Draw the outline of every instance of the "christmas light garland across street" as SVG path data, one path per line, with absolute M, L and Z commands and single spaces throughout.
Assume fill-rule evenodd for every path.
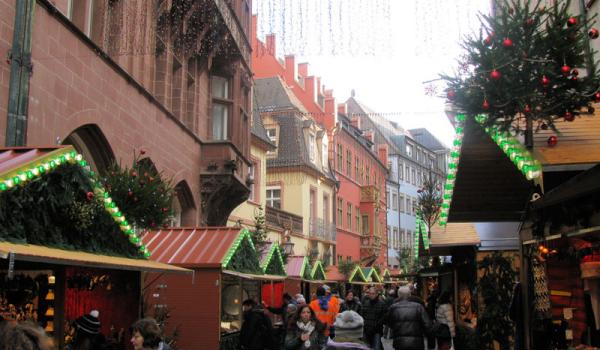
M 6 191 L 23 184 L 53 170 L 62 164 L 69 163 L 79 165 L 92 184 L 93 188 L 94 194 L 102 198 L 105 210 L 112 216 L 114 221 L 118 224 L 121 231 L 128 236 L 131 243 L 135 245 L 145 258 L 149 258 L 151 254 L 145 245 L 143 245 L 140 238 L 126 220 L 125 216 L 121 212 L 108 193 L 97 179 L 95 172 L 91 170 L 87 162 L 82 155 L 77 153 L 71 148 L 67 148 L 54 151 L 38 160 L 35 166 L 24 168 L 19 168 L 0 178 L 0 192 Z

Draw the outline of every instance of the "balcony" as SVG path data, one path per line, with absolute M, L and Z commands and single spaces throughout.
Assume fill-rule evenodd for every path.
M 245 65 L 248 67 L 250 66 L 250 59 L 251 47 L 249 41 L 237 15 L 234 10 L 230 1 L 224 0 L 214 0 L 217 9 L 229 31 L 229 33 L 234 42 Z
M 362 186 L 361 189 L 361 202 L 376 203 L 380 202 L 379 201 L 380 195 L 378 187 L 377 187 L 373 185 L 370 185 L 366 186 Z
M 335 224 L 326 222 L 320 218 L 311 218 L 309 222 L 310 227 L 309 228 L 309 237 L 320 240 L 324 240 L 334 242 L 336 241 L 336 228 Z
M 285 230 L 289 230 L 294 233 L 302 235 L 303 233 L 303 218 L 300 216 L 278 209 L 266 205 L 265 216 L 265 221 L 270 225 L 274 226 L 279 227 Z

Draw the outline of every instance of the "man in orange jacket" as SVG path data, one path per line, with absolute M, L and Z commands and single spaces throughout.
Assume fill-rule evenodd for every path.
M 326 336 L 329 336 L 330 330 L 334 323 L 340 307 L 338 299 L 330 294 L 326 293 L 326 289 L 322 286 L 319 286 L 316 291 L 317 298 L 309 304 L 310 308 L 315 312 L 317 318 L 327 326 L 325 333 Z

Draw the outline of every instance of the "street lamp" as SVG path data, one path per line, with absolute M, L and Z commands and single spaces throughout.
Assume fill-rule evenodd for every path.
M 284 241 L 282 244 L 284 251 L 286 254 L 286 255 L 290 256 L 293 254 L 293 250 L 294 244 L 295 243 L 291 242 L 291 237 L 288 230 L 285 230 L 284 235 Z

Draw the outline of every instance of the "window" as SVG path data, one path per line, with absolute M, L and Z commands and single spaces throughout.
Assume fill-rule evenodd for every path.
M 275 128 L 268 128 L 266 131 L 269 138 L 273 143 L 277 144 L 277 129 Z
M 404 168 L 403 163 L 399 163 L 398 166 L 398 180 L 403 180 L 404 176 Z
M 324 222 L 328 224 L 330 222 L 329 211 L 329 196 L 324 194 L 323 197 L 323 218 Z
M 343 170 L 343 145 L 338 143 L 338 153 L 337 151 L 338 161 L 337 168 L 339 172 L 342 172 Z
M 271 186 L 266 188 L 266 205 L 277 209 L 281 209 L 281 187 L 277 186 Z
M 226 140 L 228 137 L 228 121 L 230 113 L 230 107 L 231 107 L 229 79 L 221 76 L 211 76 L 211 83 L 212 105 L 212 140 Z
M 399 248 L 399 240 L 398 229 L 399 228 L 395 227 L 393 229 L 393 247 L 395 248 Z
M 405 176 L 404 180 L 408 183 L 410 182 L 410 167 L 411 166 L 407 165 L 405 167 Z
M 412 168 L 411 171 L 411 183 L 414 185 L 416 185 L 416 172 L 415 168 Z
M 310 161 L 314 163 L 315 161 L 316 150 L 315 143 L 316 142 L 314 134 L 309 134 L 309 157 Z
M 370 185 L 370 169 L 369 165 L 365 165 L 365 181 L 367 185 Z
M 406 208 L 405 212 L 410 215 L 411 213 L 411 201 L 410 197 L 406 197 Z
M 351 256 L 347 256 L 347 262 L 351 262 L 352 261 L 352 257 Z
M 355 230 L 360 230 L 360 220 L 361 214 L 360 216 L 360 211 L 359 207 L 356 207 L 355 210 Z
M 355 169 L 354 178 L 357 182 L 359 179 L 359 160 L 358 156 L 356 157 L 355 158 Z
M 365 235 L 369 235 L 370 233 L 369 220 L 369 216 L 367 215 L 363 215 L 362 218 L 362 234 Z
M 400 194 L 399 205 L 400 203 L 399 209 L 401 213 L 403 213 L 405 212 L 405 208 L 404 195 Z
M 390 192 L 388 191 L 386 191 L 386 204 L 387 208 L 390 208 Z
M 327 135 L 324 135 L 321 142 L 322 146 L 321 145 L 322 153 L 322 157 L 321 162 L 322 160 L 322 166 L 326 168 L 328 167 L 328 140 Z
M 388 243 L 391 243 L 392 241 L 391 233 L 392 231 L 390 230 L 390 226 L 388 225 L 386 229 L 386 231 Z
M 338 259 L 338 265 L 342 263 L 343 261 L 343 257 L 342 255 L 338 255 L 337 261 Z
M 348 149 L 346 155 L 347 166 L 346 171 L 348 177 L 351 177 L 352 171 L 352 154 L 350 149 Z
M 422 177 L 420 169 L 417 173 L 417 185 L 420 186 L 422 185 Z
M 316 200 L 316 190 L 312 188 L 310 189 L 309 198 L 309 216 L 311 223 L 316 217 L 317 210 L 316 205 L 317 205 Z
M 343 227 L 343 199 L 339 198 L 338 199 L 338 203 L 337 212 L 338 210 L 337 224 L 339 227 Z
M 418 203 L 416 199 L 413 199 L 412 202 L 412 206 L 411 211 L 413 216 L 417 215 L 416 214 L 416 210 Z
M 347 203 L 347 226 L 348 230 L 352 230 L 352 219 L 353 207 L 351 203 Z
M 413 152 L 414 146 L 410 144 L 407 143 L 406 146 L 406 153 L 408 157 L 412 157 L 413 156 Z
M 258 166 L 258 162 L 253 162 L 252 166 L 248 168 L 250 169 L 248 174 L 249 178 L 253 179 L 253 180 L 249 187 L 250 187 L 250 193 L 248 199 L 248 200 L 256 202 L 258 202 L 258 194 L 256 190 L 256 186 L 257 187 L 255 174 L 257 173 Z
M 398 209 L 398 195 L 397 193 L 393 193 L 392 196 L 392 209 L 395 211 L 399 210 Z

